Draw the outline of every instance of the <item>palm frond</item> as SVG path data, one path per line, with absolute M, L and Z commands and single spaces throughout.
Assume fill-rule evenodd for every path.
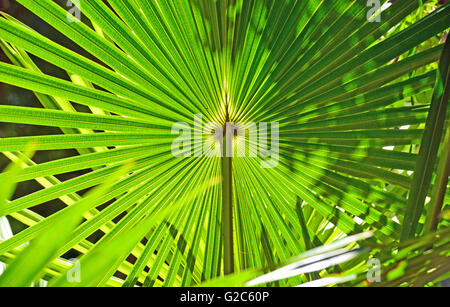
M 29 285 L 42 278 L 52 286 L 191 286 L 227 282 L 240 283 L 275 270 L 297 255 L 320 250 L 369 230 L 373 236 L 366 241 L 377 249 L 327 251 L 330 262 L 295 271 L 287 280 L 278 280 L 276 285 L 289 286 L 310 283 L 354 284 L 345 272 L 352 272 L 361 283 L 363 257 L 381 257 L 386 272 L 392 271 L 384 250 L 395 264 L 406 263 L 400 278 L 384 276 L 387 285 L 425 285 L 447 275 L 448 251 L 448 221 L 442 218 L 449 205 L 446 172 L 435 168 L 437 159 L 443 160 L 448 154 L 442 139 L 448 118 L 448 42 L 443 44 L 450 25 L 450 2 L 439 6 L 436 1 L 386 1 L 379 23 L 367 18 L 367 1 L 211 0 L 77 0 L 81 21 L 70 15 L 65 7 L 52 0 L 20 0 L 16 1 L 70 41 L 64 44 L 51 39 L 3 11 L 0 17 L 0 47 L 9 60 L 0 63 L 0 82 L 35 93 L 40 105 L 16 106 L 3 99 L 0 104 L 0 123 L 60 128 L 60 133 L 0 137 L 0 150 L 10 161 L 21 161 L 21 169 L 3 171 L 2 178 L 14 178 L 11 188 L 0 191 L 9 195 L 15 185 L 34 180 L 43 188 L 0 203 L 0 215 L 22 223 L 25 228 L 0 244 L 0 260 L 8 264 L 0 285 Z M 215 144 L 215 150 L 225 152 L 237 144 L 257 147 L 257 155 L 209 157 L 213 149 L 204 144 Z M 71 156 L 42 161 L 28 157 L 26 151 L 31 141 L 38 154 L 70 149 Z M 193 146 L 174 156 L 175 124 L 191 127 L 189 135 L 180 138 Z M 79 258 L 83 277 L 77 284 L 65 278 L 73 265 L 68 255 Z M 237 127 L 257 127 L 260 137 L 226 132 L 228 122 Z M 49 207 L 57 199 L 62 207 L 48 215 L 39 214 L 37 207 Z M 425 259 L 431 261 L 426 274 L 417 270 L 416 264 Z M 221 147 L 213 135 L 219 127 L 224 130 Z M 40 254 L 38 261 L 24 265 L 31 253 Z M 58 75 L 41 68 L 42 63 L 58 68 Z M 424 227 L 431 233 L 414 241 L 414 235 L 422 235 Z M 131 162 L 130 168 L 119 176 L 114 175 Z M 413 258 L 399 257 L 409 249 Z M 421 16 L 411 23 L 411 16 Z M 52 236 L 55 228 L 60 236 Z

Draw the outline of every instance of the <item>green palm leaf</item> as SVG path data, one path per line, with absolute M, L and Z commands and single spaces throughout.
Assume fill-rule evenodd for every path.
M 438 219 L 448 204 L 445 173 L 434 168 L 444 125 L 448 118 L 448 43 L 428 43 L 450 28 L 450 3 L 438 6 L 434 1 L 399 0 L 383 7 L 380 23 L 367 20 L 367 1 L 209 0 L 80 0 L 81 20 L 77 20 L 55 1 L 17 0 L 23 6 L 71 41 L 70 45 L 57 43 L 4 12 L 0 18 L 0 46 L 10 62 L 0 62 L 0 82 L 34 92 L 42 106 L 11 106 L 6 100 L 0 103 L 0 123 L 58 127 L 62 133 L 0 138 L 0 151 L 12 161 L 21 160 L 22 169 L 4 170 L 3 178 L 13 178 L 11 187 L 34 179 L 44 188 L 0 203 L 0 214 L 27 226 L 0 244 L 0 260 L 8 264 L 0 285 L 28 285 L 42 278 L 52 286 L 174 286 L 236 284 L 274 270 L 294 256 L 341 238 L 372 230 L 371 244 L 391 247 L 422 232 L 426 215 L 434 221 L 434 229 L 448 227 L 448 221 Z M 255 145 L 258 152 L 253 157 L 248 147 L 243 157 L 208 157 L 207 141 L 225 152 L 237 144 Z M 275 285 L 292 286 L 327 276 L 326 265 L 319 270 L 301 270 Z M 24 155 L 31 141 L 38 152 L 76 149 L 71 156 L 39 162 Z M 193 145 L 174 156 L 175 123 L 190 127 L 191 134 L 179 138 Z M 373 254 L 360 248 L 349 265 L 336 260 L 339 271 L 351 271 Z M 82 279 L 74 285 L 65 277 L 72 268 L 67 254 L 78 254 Z M 226 123 L 259 128 L 259 138 L 226 132 Z M 36 213 L 35 206 L 48 206 L 57 199 L 65 206 L 47 217 Z M 66 77 L 57 77 L 40 69 L 41 60 L 62 70 Z M 433 260 L 441 274 L 412 283 L 426 284 L 444 276 L 440 256 Z M 404 27 L 409 17 L 422 11 L 424 17 Z M 210 134 L 224 128 L 221 145 Z M 38 261 L 23 267 L 30 257 L 42 250 Z M 262 123 L 267 123 L 268 139 L 261 136 Z M 279 128 L 278 141 L 272 134 L 275 122 Z M 125 173 L 115 175 L 123 166 L 132 163 Z M 433 205 L 424 205 L 427 195 L 433 198 Z M 208 122 L 218 124 L 207 134 Z M 435 89 L 433 99 L 421 99 Z M 61 234 L 56 240 L 52 234 L 55 229 Z M 197 127 L 200 116 L 205 127 Z M 445 147 L 439 157 L 447 157 Z M 440 233 L 448 239 L 447 229 Z

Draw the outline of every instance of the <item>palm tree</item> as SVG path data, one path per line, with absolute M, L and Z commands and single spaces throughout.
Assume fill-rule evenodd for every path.
M 1 47 L 11 63 L 0 62 L 0 81 L 34 92 L 42 107 L 0 105 L 0 122 L 59 127 L 62 134 L 0 138 L 0 151 L 14 162 L 2 175 L 0 214 L 24 223 L 28 227 L 0 244 L 0 260 L 8 264 L 0 279 L 0 285 L 27 286 L 38 280 L 48 281 L 50 286 L 191 286 L 206 283 L 234 286 L 290 263 L 303 268 L 308 257 L 335 250 L 331 261 L 314 271 L 303 270 L 261 281 L 269 285 L 289 286 L 329 278 L 329 274 L 354 275 L 354 284 L 363 282 L 368 258 L 379 258 L 385 271 L 381 274 L 387 284 L 423 285 L 448 278 L 450 250 L 447 215 L 449 195 L 446 191 L 449 173 L 448 118 L 450 47 L 445 32 L 450 27 L 450 3 L 440 5 L 435 1 L 388 1 L 377 11 L 376 1 L 268 0 L 81 0 L 64 7 L 51 0 L 17 0 L 22 5 L 80 47 L 76 52 L 50 39 L 4 12 L 0 21 Z M 34 151 L 76 149 L 74 156 L 38 163 L 33 160 Z M 16 198 L 11 197 L 15 184 L 35 179 L 44 189 Z M 59 198 L 65 206 L 50 216 L 39 215 L 33 208 Z M 65 71 L 67 79 L 43 73 L 35 62 L 37 57 Z M 391 268 L 406 261 L 408 270 L 392 279 Z M 80 278 L 74 281 L 68 277 L 76 266 L 81 270 Z M 241 156 L 224 154 L 232 148 L 242 148 Z M 78 171 L 71 179 L 61 181 L 57 176 Z M 427 273 L 416 263 L 430 260 Z M 251 128 L 258 128 L 257 139 L 251 137 Z M 354 257 L 334 258 L 350 251 Z M 346 250 L 329 249 L 332 242 Z M 78 260 L 68 260 L 70 253 Z

